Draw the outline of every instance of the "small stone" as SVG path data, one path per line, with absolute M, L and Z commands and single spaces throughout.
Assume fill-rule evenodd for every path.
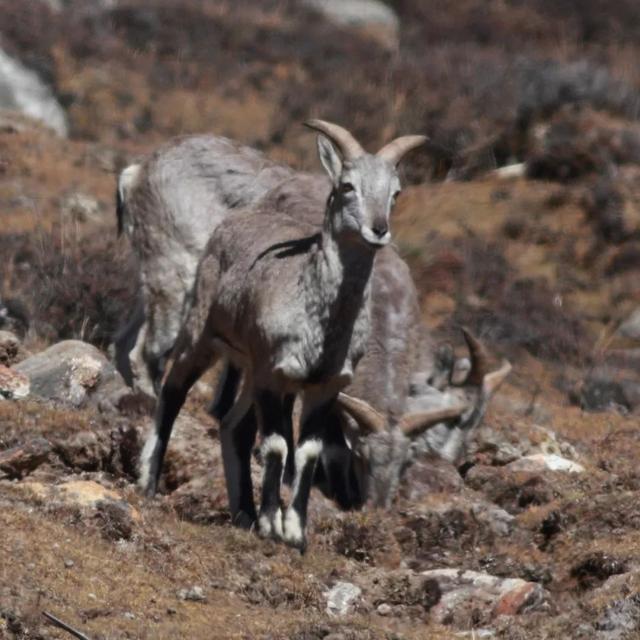
M 167 614 L 170 615 L 175 615 L 177 614 L 177 610 L 176 609 L 172 607 L 168 607 L 166 611 Z
M 345 582 L 338 582 L 324 595 L 327 599 L 327 605 L 326 610 L 329 615 L 336 616 L 342 616 L 346 615 L 352 611 L 356 600 L 360 597 L 362 590 L 357 586 L 351 583 Z
M 10 331 L 0 330 L 0 364 L 7 366 L 7 367 L 13 365 L 18 359 L 22 350 L 20 341 L 16 335 Z
M 537 583 L 526 583 L 515 588 L 505 594 L 499 599 L 494 608 L 493 612 L 496 617 L 502 615 L 517 615 L 527 608 L 534 608 L 539 602 L 543 600 L 543 588 Z
M 11 448 L 0 452 L 0 476 L 4 475 L 11 479 L 17 478 L 18 479 L 22 478 L 36 469 L 42 464 L 47 461 L 52 448 L 49 442 L 45 439 L 40 437 L 29 441 L 23 445 Z
M 377 613 L 381 616 L 386 616 L 390 615 L 392 611 L 392 607 L 387 603 L 382 603 L 376 608 Z
M 131 612 L 124 612 L 123 615 L 124 618 L 129 620 L 133 620 L 137 617 Z
M 206 600 L 206 597 L 203 588 L 199 586 L 193 586 L 190 588 L 184 588 L 178 591 L 178 598 L 185 601 L 190 601 L 201 602 Z
M 64 562 L 64 564 L 65 568 L 69 569 L 74 567 L 75 564 L 73 560 L 69 559 L 65 559 Z

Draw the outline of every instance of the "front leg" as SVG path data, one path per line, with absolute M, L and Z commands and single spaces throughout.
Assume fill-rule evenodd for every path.
M 335 398 L 334 394 L 328 398 L 323 394 L 312 394 L 308 391 L 305 395 L 300 439 L 295 455 L 295 475 L 292 498 L 284 519 L 284 539 L 286 543 L 298 549 L 303 553 L 306 548 L 306 531 L 308 503 L 316 465 L 318 459 L 322 452 L 322 438 Z
M 285 437 L 286 429 L 285 403 L 283 397 L 270 391 L 261 390 L 255 394 L 255 409 L 263 436 L 261 451 L 263 463 L 263 475 L 261 505 L 258 520 L 259 534 L 263 537 L 272 537 L 281 540 L 283 534 L 280 492 L 287 456 L 288 449 Z

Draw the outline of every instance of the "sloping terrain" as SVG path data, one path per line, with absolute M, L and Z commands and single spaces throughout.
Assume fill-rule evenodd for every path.
M 494 400 L 465 463 L 458 469 L 437 460 L 421 460 L 407 471 L 401 495 L 391 512 L 342 513 L 315 491 L 312 497 L 309 552 L 303 555 L 229 526 L 215 421 L 203 410 L 211 390 L 206 383 L 194 390 L 171 445 L 162 496 L 148 504 L 135 490 L 135 465 L 144 431 L 150 425 L 149 406 L 123 389 L 104 398 L 90 366 L 80 371 L 81 396 L 46 394 L 0 402 L 0 638 L 69 638 L 42 618 L 46 610 L 93 638 L 349 638 L 635 638 L 640 632 L 640 474 L 638 317 L 640 253 L 640 96 L 638 15 L 633 2 L 602 3 L 504 2 L 389 1 L 399 18 L 397 49 L 363 29 L 333 23 L 294 0 L 197 2 L 191 0 L 18 3 L 0 0 L 0 46 L 48 81 L 68 117 L 70 135 L 66 140 L 14 112 L 0 111 L 0 302 L 10 310 L 0 323 L 19 336 L 19 349 L 0 333 L 0 365 L 14 372 L 18 362 L 65 340 L 84 340 L 107 354 L 111 336 L 129 311 L 136 282 L 129 246 L 116 236 L 113 193 L 118 170 L 171 136 L 200 130 L 236 137 L 302 169 L 317 168 L 313 139 L 299 124 L 312 115 L 345 123 L 371 148 L 399 133 L 426 131 L 432 142 L 405 167 L 407 183 L 393 220 L 394 239 L 409 263 L 420 292 L 424 320 L 438 338 L 451 341 L 464 353 L 458 325 L 468 325 L 515 369 Z M 341 613 L 338 595 L 352 596 Z

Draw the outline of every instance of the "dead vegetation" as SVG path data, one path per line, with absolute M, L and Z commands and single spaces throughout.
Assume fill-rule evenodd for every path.
M 316 115 L 347 124 L 368 147 L 406 131 L 425 131 L 432 140 L 405 171 L 410 182 L 394 215 L 394 234 L 418 284 L 425 321 L 438 337 L 458 343 L 457 324 L 467 325 L 516 365 L 511 382 L 490 411 L 478 447 L 459 471 L 425 464 L 411 472 L 417 490 L 404 493 L 391 513 L 340 513 L 314 493 L 310 552 L 304 557 L 229 526 L 222 478 L 212 464 L 185 468 L 183 451 L 174 451 L 166 480 L 167 496 L 143 505 L 132 486 L 140 433 L 149 409 L 135 398 L 123 413 L 66 407 L 39 400 L 0 401 L 0 545 L 0 638 L 64 638 L 40 616 L 45 608 L 93 638 L 213 637 L 331 639 L 447 638 L 488 625 L 502 639 L 558 637 L 633 637 L 638 628 L 638 509 L 640 442 L 631 415 L 638 410 L 636 341 L 615 331 L 639 303 L 640 248 L 638 14 L 633 0 L 570 2 L 391 1 L 400 18 L 400 45 L 395 53 L 360 33 L 333 24 L 294 1 L 125 0 L 116 4 L 67 0 L 60 8 L 0 0 L 2 46 L 49 81 L 71 120 L 71 138 L 65 141 L 18 117 L 0 125 L 0 298 L 11 316 L 1 327 L 27 334 L 23 346 L 32 352 L 65 338 L 82 338 L 104 349 L 131 303 L 135 282 L 127 243 L 116 240 L 113 194 L 118 169 L 169 136 L 198 130 L 230 135 L 304 168 L 316 167 L 310 138 L 301 133 L 300 120 Z M 443 599 L 438 584 L 420 579 L 420 570 L 458 568 L 532 581 L 551 595 L 538 609 L 495 619 L 482 601 L 449 616 L 446 628 L 435 623 L 434 607 Z M 118 503 L 107 502 L 90 512 L 22 492 L 28 482 L 54 487 L 72 479 L 99 482 L 143 515 L 139 523 Z M 543 429 L 552 430 L 567 451 L 588 468 L 585 474 L 515 470 L 508 465 L 519 455 L 540 453 L 548 444 Z M 326 615 L 326 591 L 342 580 L 362 587 L 361 604 L 339 621 Z M 216 427 L 201 408 L 203 395 L 189 402 L 196 444 L 200 433 L 217 452 Z M 625 371 L 601 374 L 609 349 L 627 352 Z M 503 180 L 492 169 L 521 161 L 525 177 Z M 202 587 L 205 600 L 179 598 L 178 591 Z M 70 205 L 79 193 L 95 203 L 85 210 Z

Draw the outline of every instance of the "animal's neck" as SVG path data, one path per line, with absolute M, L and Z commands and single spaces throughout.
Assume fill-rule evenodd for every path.
M 318 289 L 323 292 L 322 297 L 327 304 L 338 307 L 345 315 L 345 321 L 362 306 L 369 303 L 371 276 L 376 252 L 362 242 L 342 238 L 333 230 L 329 210 L 329 203 L 322 232 L 320 249 L 315 255 L 314 275 Z

